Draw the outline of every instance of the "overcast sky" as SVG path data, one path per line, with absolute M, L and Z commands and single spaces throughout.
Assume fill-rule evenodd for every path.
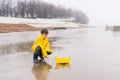
M 120 25 L 120 0 L 43 0 L 46 2 L 52 3 L 56 5 L 62 5 L 66 7 L 67 8 L 72 8 L 79 9 L 85 13 L 86 13 L 89 18 L 90 22 L 89 24 L 92 25 L 99 25 L 99 26 L 108 24 L 109 25 Z

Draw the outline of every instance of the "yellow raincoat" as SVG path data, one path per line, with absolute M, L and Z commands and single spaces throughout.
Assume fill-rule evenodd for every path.
M 48 40 L 48 38 L 44 39 L 43 38 L 41 34 L 40 34 L 36 39 L 31 49 L 32 49 L 32 52 L 35 52 L 36 47 L 39 46 L 41 47 L 42 51 L 43 57 L 47 57 L 48 56 L 47 51 L 50 52 L 51 52 L 50 47 Z

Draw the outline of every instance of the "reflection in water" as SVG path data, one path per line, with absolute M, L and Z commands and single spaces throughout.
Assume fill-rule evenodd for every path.
M 13 44 L 1 45 L 0 46 L 0 55 L 11 54 L 17 52 L 31 52 L 31 47 L 33 43 L 33 41 L 29 41 L 31 42 L 21 42 Z
M 114 31 L 113 34 L 114 37 L 120 37 L 120 32 Z
M 62 64 L 58 63 L 57 65 L 56 63 L 55 70 L 62 68 L 63 69 L 67 68 L 70 69 L 70 64 L 68 63 L 64 63 Z
M 34 74 L 36 80 L 47 80 L 49 71 L 52 67 L 52 66 L 45 62 L 40 62 L 42 63 L 36 63 L 38 64 L 34 63 L 32 70 L 33 75 Z
M 21 42 L 8 44 L 4 45 L 0 45 L 0 55 L 11 54 L 17 52 L 31 52 L 31 47 L 34 41 L 24 41 L 26 42 Z M 56 37 L 50 37 L 50 39 L 49 39 L 51 44 L 53 44 L 51 43 L 55 41 L 60 38 Z M 51 49 L 56 49 L 54 48 L 58 49 L 61 49 L 59 46 L 58 47 L 54 47 Z M 52 47 L 52 46 L 51 45 L 51 47 Z
M 51 43 L 56 41 L 60 39 L 60 37 L 49 37 L 49 39 Z
M 63 48 L 59 46 L 55 46 L 51 45 L 51 49 L 54 50 L 58 51 L 56 50 L 62 50 Z

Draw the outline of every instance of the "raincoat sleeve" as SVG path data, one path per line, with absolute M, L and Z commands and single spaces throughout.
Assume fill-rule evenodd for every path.
M 47 38 L 47 42 L 46 51 L 51 52 L 52 52 L 50 48 L 49 40 Z

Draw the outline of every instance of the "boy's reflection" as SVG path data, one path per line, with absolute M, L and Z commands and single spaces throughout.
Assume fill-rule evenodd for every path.
M 45 62 L 41 62 L 37 64 L 35 62 L 33 65 L 32 72 L 34 75 L 36 79 L 37 80 L 47 80 L 48 75 L 49 71 L 52 67 L 52 66 Z

